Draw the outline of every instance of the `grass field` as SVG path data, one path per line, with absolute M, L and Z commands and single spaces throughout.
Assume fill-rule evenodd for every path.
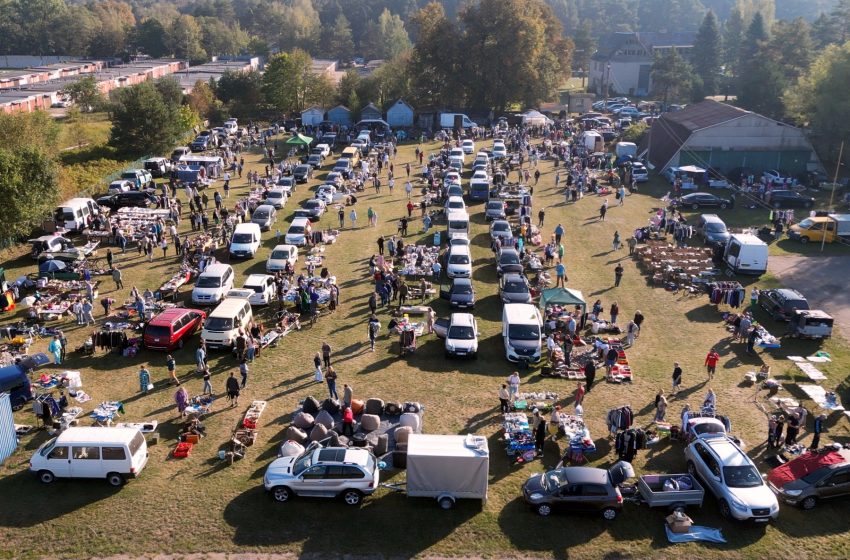
M 265 351 L 254 364 L 239 408 L 232 409 L 219 399 L 206 422 L 208 433 L 188 460 L 169 459 L 179 426 L 172 388 L 166 383 L 165 354 L 145 352 L 133 359 L 100 354 L 90 359 L 71 352 L 64 368 L 81 370 L 86 391 L 93 396 L 85 411 L 104 400 L 123 400 L 127 421 L 158 418 L 163 441 L 150 449 L 150 461 L 141 478 L 116 491 L 101 481 L 62 481 L 43 487 L 27 470 L 29 455 L 48 437 L 42 431 L 24 438 L 20 450 L 0 468 L 0 557 L 21 558 L 224 552 L 290 552 L 307 556 L 379 555 L 385 557 L 440 556 L 596 558 L 683 557 L 848 557 L 846 503 L 826 504 L 807 514 L 784 505 L 777 523 L 761 529 L 723 522 L 710 496 L 702 509 L 689 512 L 697 524 L 723 528 L 728 545 L 668 545 L 663 526 L 664 512 L 628 505 L 613 524 L 588 516 L 537 517 L 519 500 L 519 487 L 528 475 L 554 465 L 561 452 L 548 442 L 545 460 L 522 467 L 510 466 L 500 441 L 497 389 L 514 368 L 505 361 L 500 334 L 501 305 L 497 296 L 497 279 L 481 205 L 471 205 L 474 266 L 481 345 L 477 361 L 446 361 L 440 340 L 424 336 L 414 356 L 398 359 L 396 338 L 382 337 L 375 354 L 366 347 L 367 263 L 379 234 L 392 235 L 407 203 L 401 187 L 390 197 L 385 188 L 380 196 L 369 190 L 359 201 L 360 229 L 344 231 L 338 243 L 327 248 L 327 265 L 342 287 L 340 310 L 285 338 L 278 348 Z M 810 355 L 819 345 L 789 341 L 782 350 L 748 358 L 742 344 L 732 342 L 706 297 L 687 297 L 651 287 L 624 251 L 610 251 L 615 229 L 624 236 L 645 223 L 664 189 L 660 182 L 651 183 L 622 207 L 612 206 L 604 223 L 595 220 L 601 200 L 591 196 L 569 206 L 555 189 L 552 164 L 547 162 L 535 194 L 535 211 L 545 204 L 547 236 L 559 221 L 565 226 L 569 285 L 583 291 L 588 301 L 618 302 L 625 321 L 639 308 L 647 317 L 641 337 L 628 353 L 637 378 L 631 386 L 599 383 L 585 399 L 584 412 L 599 452 L 591 457 L 592 465 L 607 466 L 616 460 L 603 425 L 608 408 L 628 403 L 638 412 L 637 425 L 649 425 L 653 414 L 653 398 L 658 388 L 668 389 L 674 360 L 683 363 L 685 391 L 671 401 L 668 418 L 677 419 L 683 403 L 699 406 L 708 388 L 702 363 L 709 348 L 715 345 L 723 358 L 713 386 L 720 410 L 731 417 L 734 429 L 760 464 L 765 450 L 766 417 L 759 407 L 765 395 L 741 384 L 744 373 L 766 361 L 795 397 L 795 375 L 784 355 Z M 298 499 L 282 506 L 263 494 L 261 479 L 266 465 L 274 458 L 297 401 L 310 394 L 324 399 L 326 387 L 312 382 L 312 357 L 325 339 L 331 344 L 339 382 L 352 384 L 356 398 L 421 401 L 426 407 L 424 427 L 427 433 L 479 433 L 488 437 L 491 451 L 490 496 L 486 505 L 468 501 L 445 513 L 430 501 L 381 490 L 356 510 L 337 502 Z M 257 443 L 242 461 L 228 467 L 216 458 L 251 399 L 268 400 Z M 174 257 L 148 262 L 133 252 L 119 256 L 127 287 L 155 288 L 179 266 Z M 640 454 L 634 464 L 638 473 L 685 471 L 681 444 L 664 442 Z M 836 337 L 822 345 L 835 359 L 821 368 L 847 399 L 847 345 Z M 571 406 L 575 383 L 541 378 L 536 370 L 521 371 L 524 389 L 559 391 L 564 406 Z M 201 391 L 202 381 L 194 373 L 194 344 L 175 353 L 179 372 L 191 395 Z M 225 378 L 237 365 L 228 354 L 212 353 L 213 389 L 222 398 Z M 2 256 L 8 279 L 32 271 L 34 265 L 23 249 Z M 264 234 L 264 247 L 253 261 L 234 263 L 239 277 L 264 270 L 264 261 L 275 242 L 273 233 Z M 149 364 L 157 388 L 149 395 L 138 394 L 137 370 L 142 363 Z M 278 219 L 282 231 L 296 205 L 310 196 L 301 186 Z M 403 147 L 394 163 L 403 183 L 402 164 L 413 159 L 413 144 Z M 67 324 L 73 350 L 90 331 Z M 830 426 L 830 438 L 848 441 L 846 423 Z M 363 226 L 368 206 L 380 214 L 376 230 Z M 626 271 L 621 287 L 613 288 L 613 269 L 621 261 Z M 123 300 L 108 279 L 100 292 Z M 245 155 L 250 168 L 262 167 L 258 153 Z M 35 423 L 31 412 L 16 413 L 17 423 Z M 447 304 L 435 301 L 438 316 L 448 315 Z M 322 224 L 336 224 L 335 212 L 323 217 Z M 236 194 L 245 190 L 245 180 L 236 181 Z M 391 481 L 403 480 L 403 473 L 388 473 Z M 768 320 L 766 325 L 778 334 L 782 329 Z M 40 341 L 35 350 L 44 350 L 48 341 Z M 415 233 L 407 241 L 427 238 Z

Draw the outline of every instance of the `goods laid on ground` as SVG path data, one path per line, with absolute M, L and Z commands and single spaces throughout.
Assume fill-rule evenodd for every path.
M 230 440 L 228 444 L 229 449 L 219 451 L 219 458 L 223 460 L 228 460 L 231 464 L 238 459 L 244 458 L 247 448 L 253 445 L 256 439 L 258 431 L 258 424 L 261 416 L 267 405 L 267 401 L 255 400 L 248 408 L 240 424 L 233 432 Z
M 642 270 L 651 277 L 654 286 L 667 286 L 696 285 L 700 284 L 717 273 L 712 258 L 712 249 L 707 247 L 674 247 L 665 241 L 653 240 L 648 240 L 646 245 L 639 246 L 635 250 L 635 256 Z

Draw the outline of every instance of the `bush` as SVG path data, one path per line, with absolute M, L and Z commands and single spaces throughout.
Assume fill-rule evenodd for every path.
M 638 144 L 646 133 L 649 127 L 645 122 L 639 122 L 628 127 L 622 134 L 622 141 Z

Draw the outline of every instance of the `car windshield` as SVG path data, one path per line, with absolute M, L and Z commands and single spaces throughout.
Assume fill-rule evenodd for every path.
M 474 331 L 472 327 L 468 326 L 452 326 L 449 330 L 447 337 L 451 339 L 466 340 L 470 340 L 474 339 Z
M 302 226 L 290 226 L 289 230 L 288 231 L 289 234 L 303 234 L 304 232 L 304 227 Z
M 490 210 L 494 210 L 499 211 L 503 210 L 503 206 L 502 203 L 488 203 L 487 209 Z
M 509 224 L 505 223 L 500 223 L 496 222 L 498 223 L 494 223 L 493 228 L 494 231 L 508 231 L 511 229 L 510 228 Z
M 201 275 L 197 280 L 196 287 L 205 288 L 215 288 L 221 286 L 221 278 L 214 276 L 205 276 Z
M 269 214 L 267 211 L 263 210 L 264 211 L 255 211 L 253 215 L 254 218 L 264 219 L 268 218 Z
M 448 206 L 451 209 L 461 209 L 464 207 L 464 203 L 461 201 L 449 201 Z
M 722 233 L 727 231 L 724 223 L 706 223 L 706 231 L 717 233 Z
M 306 469 L 313 465 L 312 459 L 313 453 L 312 450 L 302 455 L 294 462 L 292 472 L 293 475 L 298 476 Z
M 262 294 L 264 291 L 264 286 L 260 285 L 247 285 L 243 286 L 243 288 L 248 290 L 252 290 L 256 293 Z
M 238 233 L 233 235 L 232 243 L 237 243 L 241 244 L 250 243 L 253 241 L 253 235 L 245 233 Z
M 821 468 L 808 473 L 800 479 L 810 484 L 813 484 L 820 481 L 823 478 L 830 472 L 829 469 Z
M 306 173 L 309 169 L 309 167 L 307 166 L 297 166 L 295 170 L 295 173 Z
M 811 219 L 807 218 L 798 223 L 799 227 L 804 229 L 808 229 L 814 226 L 815 222 Z
M 505 252 L 500 255 L 500 264 L 519 264 L 519 259 L 517 254 L 513 252 Z
M 508 335 L 510 339 L 519 340 L 539 340 L 540 336 L 540 329 L 538 325 L 530 324 L 532 325 L 521 325 L 513 324 L 509 326 Z
M 169 327 L 165 326 L 148 325 L 145 329 L 145 334 L 149 336 L 156 337 L 163 337 L 170 336 L 171 332 Z
M 453 221 L 449 222 L 449 229 L 454 230 L 463 230 L 467 229 L 467 222 L 463 221 Z
M 526 292 L 528 291 L 524 283 L 520 281 L 510 281 L 505 283 L 504 287 L 504 291 L 514 293 Z
M 40 453 L 41 456 L 47 457 L 54 448 L 58 438 L 53 438 L 46 443 L 43 447 Z
M 320 207 L 320 203 L 317 201 L 308 201 L 304 203 L 304 208 L 309 209 L 315 209 Z
M 233 325 L 233 318 L 213 317 L 209 317 L 205 324 L 205 328 L 209 331 L 224 331 L 231 330 Z
M 272 252 L 271 257 L 273 259 L 288 259 L 289 257 L 289 251 L 281 250 L 277 250 Z
M 470 260 L 468 255 L 464 254 L 452 254 L 449 258 L 449 264 L 469 264 Z
M 698 423 L 694 425 L 693 430 L 695 434 L 716 433 L 725 433 L 725 429 L 723 425 L 718 423 L 712 422 L 704 422 L 702 423 Z
M 761 486 L 763 483 L 762 478 L 756 469 L 748 464 L 743 466 L 731 466 L 723 467 L 724 478 L 728 487 L 733 488 L 748 488 Z
M 561 470 L 553 470 L 541 475 L 542 481 L 542 486 L 551 492 L 556 490 L 567 484 L 568 481 Z
M 470 294 L 473 292 L 471 284 L 455 284 L 452 289 L 453 293 L 458 294 Z

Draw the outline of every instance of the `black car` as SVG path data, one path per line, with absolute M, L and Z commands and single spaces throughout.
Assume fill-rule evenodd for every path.
M 523 500 L 541 516 L 548 516 L 555 511 L 569 511 L 586 514 L 599 512 L 606 521 L 613 521 L 622 509 L 623 499 L 618 485 L 633 475 L 633 471 L 627 463 L 617 463 L 609 470 L 587 467 L 564 467 L 541 474 L 532 475 L 522 486 Z
M 465 278 L 457 277 L 448 279 L 452 283 L 447 286 L 441 286 L 440 297 L 444 299 L 448 299 L 451 307 L 456 308 L 470 309 L 474 308 L 476 297 L 471 278 Z
M 499 289 L 501 298 L 503 303 L 532 303 L 532 298 L 528 281 L 524 275 L 517 273 L 506 273 L 501 277 Z
M 209 146 L 211 138 L 208 134 L 204 136 L 199 136 L 188 146 L 192 152 L 201 152 L 206 150 Z
M 715 207 L 724 209 L 733 207 L 733 202 L 729 199 L 720 197 L 711 193 L 696 192 L 685 195 L 677 199 L 674 199 L 674 203 L 679 207 L 690 208 L 695 210 L 700 208 L 709 207 Z
M 512 247 L 503 247 L 500 251 L 497 260 L 497 271 L 500 276 L 506 273 L 514 272 L 517 273 L 522 273 L 524 269 L 524 266 L 521 261 L 518 251 Z
M 312 167 L 306 164 L 302 164 L 295 167 L 293 174 L 295 180 L 299 183 L 305 183 L 311 178 L 312 174 Z
M 134 207 L 147 208 L 156 204 L 156 200 L 146 192 L 138 191 L 128 191 L 104 196 L 97 199 L 97 203 L 101 206 L 107 207 L 114 211 L 124 207 Z
M 759 293 L 758 301 L 759 305 L 769 313 L 775 321 L 788 321 L 793 315 L 795 310 L 806 310 L 810 309 L 808 302 L 805 296 L 796 290 L 790 289 L 778 289 L 774 290 L 764 290 Z
M 816 199 L 804 196 L 794 191 L 788 190 L 773 190 L 770 194 L 769 203 L 775 208 L 812 208 Z
M 306 164 L 311 166 L 314 169 L 321 167 L 322 163 L 322 156 L 319 154 L 312 154 L 306 159 Z

